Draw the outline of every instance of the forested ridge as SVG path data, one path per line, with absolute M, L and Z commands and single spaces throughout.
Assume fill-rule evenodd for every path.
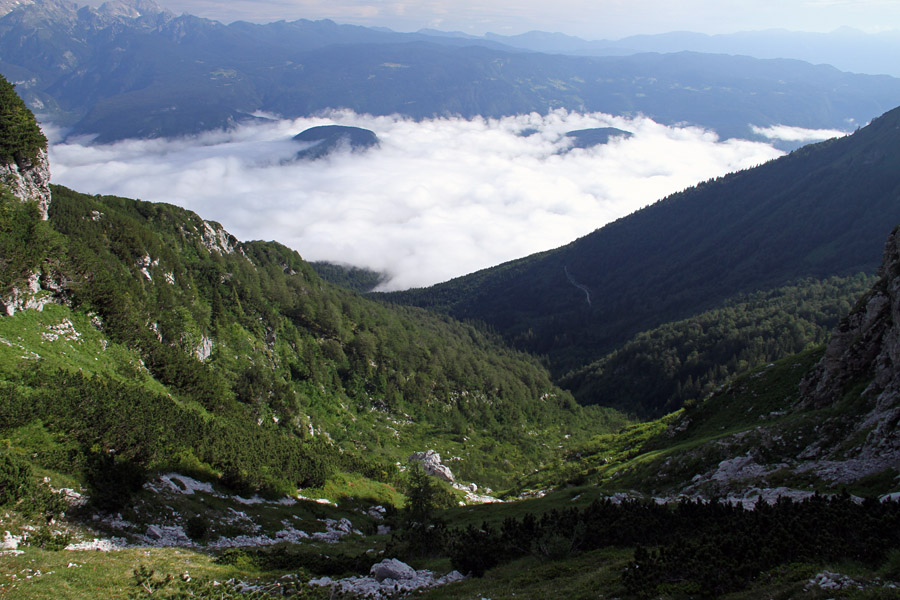
M 649 331 L 642 332 L 603 358 L 564 376 L 560 381 L 563 386 L 577 391 L 576 399 L 583 404 L 603 404 L 644 417 L 658 417 L 676 410 L 686 403 L 702 399 L 740 374 L 825 342 L 840 318 L 848 314 L 853 305 L 874 283 L 876 277 L 859 274 L 851 277 L 833 277 L 823 280 L 808 279 L 774 290 L 757 292 L 728 300 L 723 307 L 707 311 L 683 320 L 666 323 Z

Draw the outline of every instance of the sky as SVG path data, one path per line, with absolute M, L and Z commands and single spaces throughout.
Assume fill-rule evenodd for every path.
M 481 35 L 488 32 L 510 35 L 533 30 L 556 31 L 591 39 L 618 39 L 629 35 L 660 33 L 682 30 L 713 34 L 776 28 L 825 32 L 846 26 L 872 33 L 897 28 L 900 23 L 900 0 L 679 0 L 557 0 L 553 2 L 540 0 L 338 0 L 158 0 L 159 4 L 177 13 L 185 12 L 225 22 L 240 20 L 263 22 L 282 20 L 330 18 L 342 23 L 388 27 L 397 31 L 414 31 L 425 27 Z M 89 0 L 89 4 L 98 5 L 102 0 Z
M 376 117 L 341 111 L 313 118 L 274 120 L 182 139 L 128 140 L 113 144 L 91 146 L 88 140 L 51 143 L 50 154 L 53 181 L 87 194 L 110 194 L 180 205 L 222 225 L 241 240 L 276 240 L 298 251 L 306 260 L 323 260 L 369 268 L 389 275 L 384 290 L 422 287 L 537 252 L 558 247 L 668 195 L 707 179 L 763 163 L 782 154 L 769 144 L 735 139 L 721 142 L 715 133 L 701 129 L 662 126 L 649 119 L 560 112 L 514 116 L 496 120 L 451 118 L 415 121 L 399 117 Z M 381 146 L 363 153 L 341 152 L 318 162 L 291 161 L 303 146 L 291 138 L 308 127 L 327 124 L 358 126 L 376 132 Z M 566 131 L 609 126 L 634 134 L 591 149 L 572 149 Z M 780 127 L 755 131 L 771 138 L 809 141 L 841 134 Z M 59 135 L 50 129 L 51 142 Z

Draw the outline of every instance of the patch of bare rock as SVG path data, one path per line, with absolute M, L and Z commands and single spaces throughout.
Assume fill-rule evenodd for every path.
M 393 598 L 400 594 L 406 594 L 420 589 L 440 586 L 465 579 L 463 575 L 457 571 L 453 571 L 441 577 L 436 578 L 433 572 L 426 570 L 416 570 L 407 564 L 397 559 L 389 558 L 371 566 L 369 576 L 357 576 L 336 580 L 326 577 L 310 580 L 310 585 L 329 587 L 338 592 L 374 600 Z

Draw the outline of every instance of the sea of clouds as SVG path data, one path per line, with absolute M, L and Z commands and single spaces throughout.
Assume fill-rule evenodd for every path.
M 382 289 L 392 290 L 429 285 L 569 242 L 657 200 L 706 179 L 760 164 L 783 154 L 768 143 L 734 139 L 723 141 L 710 131 L 691 127 L 666 127 L 647 118 L 558 112 L 493 119 L 450 118 L 416 121 L 400 117 L 377 117 L 339 111 L 316 117 L 291 120 L 265 119 L 233 129 L 172 140 L 129 140 L 107 145 L 93 145 L 87 139 L 50 143 L 53 181 L 85 193 L 117 195 L 180 205 L 221 224 L 241 240 L 276 240 L 298 251 L 306 260 L 322 260 L 364 267 L 388 274 Z M 302 147 L 292 136 L 310 127 L 332 123 L 374 130 L 382 144 L 365 152 L 339 152 L 319 161 L 290 161 Z M 567 131 L 611 126 L 634 134 L 590 149 L 572 149 Z M 786 138 L 821 139 L 842 133 L 770 129 L 755 130 L 773 140 Z M 50 130 L 51 141 L 60 134 Z

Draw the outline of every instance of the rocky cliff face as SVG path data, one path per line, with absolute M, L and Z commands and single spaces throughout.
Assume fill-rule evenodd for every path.
M 881 467 L 897 467 L 900 463 L 900 350 L 900 225 L 891 234 L 885 247 L 883 262 L 879 273 L 880 279 L 871 292 L 862 298 L 852 312 L 836 328 L 822 360 L 801 384 L 801 407 L 824 408 L 837 405 L 852 404 L 859 407 L 852 419 L 852 429 L 862 441 L 853 449 L 855 466 L 865 472 L 875 472 Z M 869 383 L 857 400 L 851 396 L 853 386 Z
M 50 181 L 50 167 L 46 149 L 40 149 L 34 159 L 18 159 L 8 164 L 0 163 L 0 181 L 7 186 L 14 195 L 24 201 L 33 201 L 37 202 L 42 219 L 46 221 L 51 200 Z
M 822 360 L 803 382 L 802 389 L 805 404 L 820 407 L 835 403 L 842 397 L 848 384 L 871 377 L 871 382 L 862 395 L 875 400 L 877 409 L 887 410 L 900 404 L 900 311 L 900 226 L 891 233 L 885 248 L 879 281 L 870 293 L 861 299 L 855 308 L 836 328 Z
M 799 499 L 811 493 L 810 487 L 838 491 L 842 486 L 869 485 L 868 492 L 891 495 L 900 489 L 900 299 L 900 225 L 890 235 L 884 251 L 879 280 L 835 329 L 822 359 L 801 378 L 799 389 L 785 382 L 793 369 L 805 369 L 800 355 L 769 371 L 775 364 L 733 384 L 710 400 L 716 407 L 704 412 L 704 406 L 686 412 L 671 423 L 666 436 L 706 440 L 710 430 L 707 418 L 726 424 L 738 423 L 747 414 L 759 414 L 745 421 L 748 426 L 704 442 L 685 452 L 674 452 L 660 464 L 659 473 L 662 481 L 675 472 L 673 489 L 682 494 L 713 494 L 738 499 L 794 494 Z M 684 477 L 693 470 L 694 474 L 686 486 Z

